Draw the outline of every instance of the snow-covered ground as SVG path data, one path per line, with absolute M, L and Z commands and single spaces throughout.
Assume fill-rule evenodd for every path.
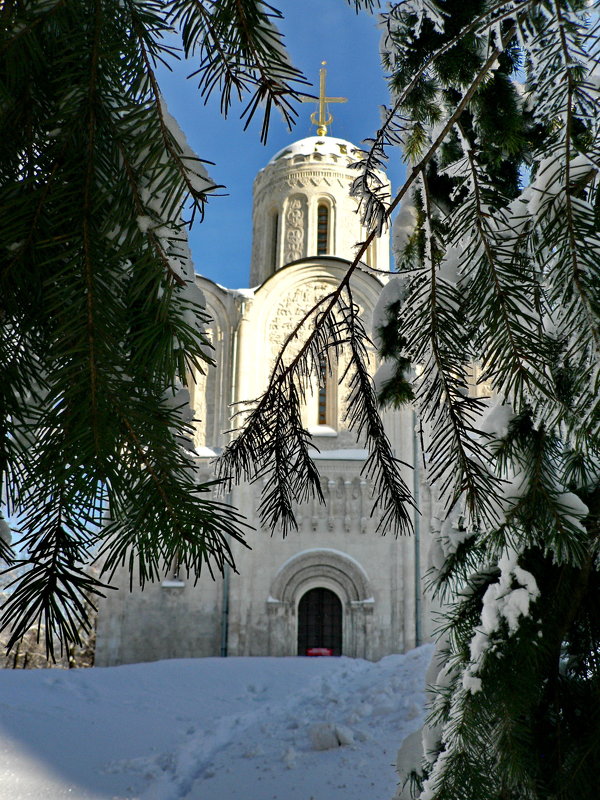
M 0 798 L 8 800 L 225 800 L 390 800 L 397 784 L 393 764 L 401 740 L 421 725 L 424 700 L 424 674 L 433 649 L 426 645 L 403 656 L 390 656 L 377 663 L 345 658 L 245 658 L 177 660 L 102 669 L 74 670 L 0 670 Z

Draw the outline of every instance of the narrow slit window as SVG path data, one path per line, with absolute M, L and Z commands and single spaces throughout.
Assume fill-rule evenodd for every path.
M 277 212 L 275 212 L 272 218 L 271 243 L 271 268 L 274 273 L 276 271 L 278 263 L 278 238 L 279 220 L 279 216 Z
M 329 227 L 329 209 L 327 205 L 323 203 L 318 205 L 317 228 L 317 255 L 325 255 L 328 251 Z
M 367 247 L 366 257 L 366 261 L 367 265 L 373 267 L 377 267 L 376 260 L 376 254 L 375 243 L 374 241 Z
M 318 401 L 318 414 L 317 425 L 328 425 L 328 420 L 327 408 L 328 400 L 327 394 L 328 382 L 328 372 L 327 359 L 322 353 L 319 358 L 319 378 Z

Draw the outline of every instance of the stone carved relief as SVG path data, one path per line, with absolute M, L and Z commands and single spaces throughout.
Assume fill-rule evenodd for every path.
M 306 226 L 306 199 L 301 196 L 293 196 L 288 201 L 285 218 L 285 239 L 284 262 L 285 264 L 303 257 L 305 232 Z
M 340 477 L 336 482 L 335 480 L 334 494 L 331 505 L 334 519 L 338 526 L 341 523 L 345 515 L 345 510 L 348 504 L 347 488 L 344 479 Z
M 343 533 L 351 535 L 373 533 L 377 527 L 382 513 L 379 508 L 371 515 L 374 501 L 371 482 L 359 475 L 353 475 L 346 473 L 342 474 L 321 475 L 321 487 L 326 505 L 321 504 L 316 496 L 304 503 L 294 505 L 294 511 L 299 533 L 316 535 L 317 539 L 324 534 Z M 266 484 L 266 478 L 253 484 L 254 509 L 259 509 L 262 490 Z M 265 526 L 260 524 L 258 514 L 253 523 L 258 529 L 267 530 Z
M 367 484 L 363 478 L 358 477 L 351 481 L 346 481 L 346 492 L 347 496 L 346 515 L 344 518 L 344 527 L 346 531 L 350 531 L 354 527 L 358 527 L 361 533 L 366 533 L 368 526 L 368 517 L 369 511 L 366 507 L 366 499 L 365 495 Z
M 331 186 L 335 181 L 342 187 L 346 188 L 352 181 L 352 176 L 339 172 L 328 170 L 305 170 L 301 172 L 291 173 L 286 176 L 283 182 L 290 188 L 303 188 L 309 183 L 316 186 L 324 183 Z
M 349 532 L 352 527 L 352 520 L 360 517 L 360 507 L 356 510 L 356 498 L 354 493 L 352 490 L 352 481 L 348 480 L 344 480 L 344 487 L 348 500 L 345 510 L 344 519 L 343 518 L 345 532 Z M 360 501 L 360 496 L 358 496 L 358 500 Z
M 317 532 L 319 528 L 319 523 L 323 516 L 323 507 L 318 497 L 314 496 L 310 501 L 310 530 L 313 532 Z M 321 490 L 324 498 L 327 498 L 327 487 L 326 482 L 321 477 Z
M 306 185 L 306 181 L 302 175 L 297 175 L 295 176 L 290 176 L 285 179 L 284 183 L 290 188 L 304 188 Z
M 326 504 L 325 508 L 316 497 L 293 508 L 300 533 L 323 535 L 329 533 L 364 534 L 375 529 L 380 515 L 376 513 L 371 519 L 370 515 L 372 499 L 369 483 L 363 477 L 347 475 L 340 476 L 335 474 L 330 477 L 321 477 L 321 487 Z M 256 508 L 260 502 L 261 490 L 264 486 L 265 480 L 255 483 L 254 494 Z
M 323 281 L 317 281 L 312 283 L 299 286 L 294 289 L 282 299 L 269 323 L 267 334 L 268 340 L 271 344 L 272 358 L 274 360 L 284 343 L 307 311 L 311 308 L 322 298 L 333 290 L 334 286 Z M 298 341 L 290 350 L 290 355 L 300 347 L 302 341 Z
M 327 487 L 327 492 L 325 495 L 327 507 L 327 527 L 329 531 L 334 531 L 336 519 L 335 514 L 336 482 L 336 481 L 332 479 L 329 479 Z
M 294 197 L 289 200 L 287 212 L 287 222 L 290 227 L 298 228 L 302 228 L 303 224 L 303 208 L 304 204 L 303 202 L 304 198 L 300 197 Z

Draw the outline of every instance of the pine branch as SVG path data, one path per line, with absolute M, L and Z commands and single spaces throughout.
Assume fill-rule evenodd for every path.
M 35 13 L 26 24 L 22 24 L 16 29 L 11 30 L 8 24 L 8 20 L 18 3 L 13 0 L 6 0 L 0 8 L 0 16 L 5 26 L 5 30 L 11 34 L 6 37 L 5 41 L 0 47 L 0 56 L 4 51 L 19 45 L 20 38 L 30 35 L 38 25 L 46 23 L 49 16 L 62 9 L 68 0 L 55 0 L 54 4 L 47 3 L 41 8 L 36 8 Z
M 266 391 L 256 402 L 238 435 L 226 449 L 218 464 L 218 474 L 222 480 L 267 479 L 263 488 L 261 520 L 272 529 L 280 525 L 284 535 L 295 526 L 293 505 L 315 496 L 323 503 L 319 476 L 308 451 L 309 435 L 301 423 L 300 404 L 311 376 L 318 376 L 321 353 L 329 360 L 340 350 L 347 348 L 350 355 L 348 367 L 340 380 L 349 378 L 350 386 L 348 420 L 358 437 L 364 434 L 371 451 L 363 472 L 378 480 L 376 507 L 383 509 L 379 529 L 390 527 L 395 533 L 408 531 L 411 524 L 407 506 L 411 504 L 410 493 L 400 475 L 399 462 L 393 456 L 378 413 L 375 395 L 366 364 L 366 334 L 356 314 L 348 284 L 348 272 L 334 291 L 320 300 L 306 315 L 288 338 L 279 354 Z M 298 352 L 286 365 L 285 359 L 292 341 L 300 336 L 305 339 Z M 349 302 L 343 302 L 339 294 L 345 289 Z M 310 322 L 312 328 L 305 332 Z
M 559 32 L 560 45 L 565 66 L 567 91 L 566 100 L 566 114 L 564 144 L 565 148 L 564 162 L 565 168 L 564 199 L 567 215 L 567 223 L 570 266 L 572 274 L 572 282 L 584 313 L 594 343 L 596 358 L 600 357 L 600 331 L 593 299 L 583 284 L 582 277 L 587 265 L 580 261 L 579 255 L 581 236 L 576 233 L 574 201 L 571 174 L 571 165 L 573 142 L 574 108 L 574 97 L 577 91 L 577 82 L 574 77 L 574 72 L 577 67 L 576 54 L 572 52 L 567 40 L 562 12 L 560 7 L 555 0 L 554 5 Z
M 422 365 L 423 372 L 417 383 L 417 399 L 421 407 L 424 420 L 432 426 L 431 441 L 427 451 L 431 465 L 429 477 L 433 485 L 439 482 L 439 491 L 448 511 L 463 494 L 471 524 L 477 525 L 483 520 L 493 520 L 498 483 L 489 470 L 489 455 L 477 439 L 474 421 L 485 405 L 481 400 L 469 397 L 464 377 L 468 364 L 469 352 L 460 329 L 461 304 L 458 289 L 440 280 L 438 274 L 439 260 L 431 228 L 426 231 L 423 274 L 415 281 L 416 297 L 406 304 L 414 309 L 405 320 L 405 336 L 413 343 L 411 357 L 414 362 Z M 431 201 L 427 180 L 423 173 L 422 178 L 427 219 L 432 217 Z
M 24 575 L 16 578 L 7 588 L 14 588 L 3 605 L 2 626 L 12 628 L 7 648 L 11 649 L 32 626 L 43 626 L 47 656 L 55 660 L 54 635 L 58 637 L 61 650 L 69 642 L 80 643 L 80 632 L 88 627 L 88 610 L 86 606 L 91 596 L 102 596 L 107 586 L 89 575 L 82 566 L 86 562 L 85 551 L 93 539 L 75 520 L 68 521 L 72 508 L 72 499 L 61 493 L 38 508 L 31 530 L 24 542 L 28 545 L 29 557 L 16 561 L 11 570 L 29 567 Z
M 556 401 L 550 376 L 545 370 L 544 343 L 541 336 L 541 322 L 535 313 L 533 297 L 537 285 L 534 274 L 529 274 L 518 251 L 528 231 L 516 226 L 501 205 L 507 205 L 507 199 L 495 196 L 487 204 L 484 199 L 484 176 L 460 122 L 458 123 L 469 173 L 469 192 L 464 203 L 459 205 L 449 221 L 449 228 L 453 231 L 452 242 L 459 244 L 464 256 L 461 271 L 469 288 L 471 311 L 468 316 L 481 344 L 479 350 L 483 368 L 482 381 L 491 380 L 496 390 L 504 393 L 517 408 L 537 394 L 550 401 Z
M 598 127 L 597 118 L 598 89 L 587 84 L 586 52 L 582 49 L 583 27 L 572 13 L 556 12 L 529 33 L 528 46 L 532 53 L 532 93 L 541 99 L 535 108 L 536 115 L 553 120 L 553 132 L 539 149 L 540 166 L 530 189 L 533 223 L 536 234 L 531 243 L 530 250 L 548 284 L 548 298 L 553 320 L 553 337 L 565 351 L 564 360 L 571 363 L 576 380 L 573 390 L 578 396 L 575 416 L 550 409 L 553 421 L 563 420 L 573 431 L 583 429 L 576 418 L 583 416 L 591 433 L 597 431 L 598 420 L 597 405 L 589 402 L 589 386 L 594 377 L 598 350 L 597 291 L 594 275 L 600 249 L 594 200 L 597 193 L 598 171 L 584 153 L 597 148 Z M 549 80 L 550 75 L 562 77 Z
M 375 138 L 364 140 L 370 145 L 367 157 L 356 162 L 355 168 L 361 170 L 363 175 L 355 181 L 352 190 L 353 194 L 364 200 L 363 214 L 369 230 L 376 223 L 380 234 L 382 228 L 386 197 L 380 193 L 383 184 L 377 179 L 377 171 L 383 170 L 386 158 L 385 147 L 401 144 L 405 121 L 400 112 L 403 107 L 421 80 L 441 58 L 472 32 L 482 33 L 499 25 L 502 20 L 511 18 L 532 5 L 532 0 L 526 0 L 521 3 L 511 3 L 509 10 L 497 15 L 507 4 L 503 2 L 497 2 L 463 28 L 451 39 L 433 51 L 414 73 L 410 81 L 396 98 Z M 496 51 L 492 64 L 507 44 L 515 35 L 517 28 L 513 27 L 502 39 L 502 43 Z M 422 166 L 430 160 L 431 155 L 413 169 L 412 180 L 417 176 Z M 477 87 L 489 71 L 488 65 L 480 77 L 476 78 Z M 436 142 L 438 146 L 446 135 Z M 385 216 L 390 219 L 389 211 Z
M 380 0 L 347 0 L 348 4 L 352 6 L 353 5 L 357 14 L 358 14 L 360 10 L 364 10 L 369 13 L 373 13 L 382 6 L 381 5 Z
M 198 76 L 202 96 L 207 100 L 216 88 L 221 92 L 221 111 L 226 116 L 231 105 L 231 94 L 234 90 L 240 100 L 248 91 L 252 94 L 241 116 L 246 118 L 246 129 L 259 108 L 264 107 L 260 141 L 266 142 L 271 111 L 274 106 L 282 115 L 290 130 L 297 114 L 291 102 L 298 98 L 298 87 L 307 84 L 299 70 L 292 66 L 282 46 L 282 37 L 271 20 L 281 17 L 280 13 L 262 0 L 172 0 L 170 13 L 174 22 L 181 27 L 186 57 L 200 52 L 200 67 L 189 77 Z
M 0 233 L 1 321 L 0 463 L 3 498 L 22 522 L 22 547 L 29 550 L 26 574 L 17 579 L 3 619 L 17 638 L 38 619 L 52 638 L 54 626 L 62 642 L 74 637 L 84 614 L 80 590 L 85 589 L 85 568 L 104 536 L 108 568 L 127 562 L 141 582 L 159 575 L 176 551 L 193 574 L 233 564 L 229 540 L 243 541 L 243 523 L 235 510 L 201 497 L 208 486 L 201 484 L 181 444 L 189 439 L 189 425 L 166 397 L 186 375 L 186 366 L 210 362 L 193 276 L 181 245 L 181 210 L 190 193 L 197 207 L 212 184 L 190 157 L 160 100 L 151 61 L 167 50 L 159 42 L 169 27 L 161 5 L 96 1 L 91 15 L 86 4 L 58 2 L 29 27 L 32 11 L 19 3 L 11 8 L 23 23 L 20 45 L 0 51 L 0 70 L 5 77 L 5 109 L 12 126 L 2 125 L 3 146 L 0 155 L 2 226 Z M 113 522 L 99 533 L 108 502 Z
M 426 153 L 413 168 L 392 202 L 387 206 L 377 192 L 371 192 L 367 176 L 380 167 L 374 154 L 377 150 L 377 139 L 372 146 L 366 159 L 356 163 L 357 170 L 363 168 L 363 175 L 354 181 L 351 190 L 351 194 L 358 197 L 361 204 L 361 211 L 364 219 L 369 221 L 373 230 L 365 244 L 369 244 L 375 236 L 380 235 L 384 225 L 388 222 L 392 214 L 413 184 L 436 154 L 454 125 L 467 107 L 481 83 L 486 78 L 501 52 L 502 48 L 496 48 L 488 58 L 467 90 L 457 104 L 454 111 Z M 516 28 L 511 28 L 504 41 L 510 41 L 515 33 Z M 360 251 L 360 255 L 366 251 L 366 247 Z M 408 93 L 404 92 L 403 97 Z
M 345 373 L 352 373 L 346 418 L 359 439 L 364 435 L 370 453 L 361 473 L 373 481 L 375 499 L 371 515 L 380 509 L 382 513 L 376 530 L 385 533 L 390 530 L 396 535 L 411 532 L 412 526 L 409 509 L 415 507 L 410 491 L 401 477 L 398 467 L 403 463 L 394 456 L 380 417 L 372 379 L 369 371 L 365 343 L 368 339 L 356 312 L 349 289 L 346 311 L 348 322 L 348 347 L 350 359 Z
M 95 109 L 98 74 L 99 46 L 98 38 L 100 34 L 102 10 L 100 0 L 95 1 L 92 47 L 91 45 L 88 96 L 87 144 L 86 153 L 85 176 L 83 190 L 82 232 L 83 256 L 82 262 L 86 289 L 87 319 L 87 344 L 89 355 L 89 373 L 91 409 L 90 422 L 93 433 L 96 454 L 100 452 L 99 433 L 99 423 L 97 403 L 97 360 L 95 340 L 95 283 L 93 259 L 91 251 L 90 219 L 93 213 L 92 200 L 93 187 L 95 180 L 95 146 L 96 124 Z
M 507 28 L 517 37 L 529 78 L 522 101 L 505 103 L 497 135 L 491 130 L 503 97 L 512 100 L 508 77 L 516 62 L 515 53 L 500 53 L 489 82 L 485 80 L 455 123 L 460 135 L 448 131 L 426 169 L 432 190 L 416 196 L 415 232 L 403 261 L 409 290 L 393 313 L 412 362 L 423 365 L 424 373 L 416 384 L 422 419 L 438 449 L 428 454 L 434 471 L 462 461 L 450 457 L 452 424 L 444 424 L 438 440 L 435 428 L 453 390 L 457 406 L 467 388 L 459 383 L 469 359 L 483 359 L 483 377 L 498 394 L 483 418 L 472 420 L 463 442 L 475 441 L 482 452 L 472 460 L 492 482 L 495 493 L 488 518 L 481 515 L 487 499 L 482 495 L 474 505 L 480 516 L 469 522 L 464 495 L 440 521 L 429 584 L 446 605 L 441 621 L 440 655 L 447 665 L 435 689 L 433 711 L 423 738 L 429 746 L 417 786 L 423 800 L 506 800 L 513 797 L 594 797 L 593 760 L 599 752 L 582 710 L 598 690 L 597 626 L 592 609 L 598 595 L 598 578 L 585 575 L 590 554 L 597 551 L 597 531 L 586 517 L 589 493 L 597 489 L 598 376 L 595 334 L 598 306 L 597 80 L 587 76 L 595 64 L 584 44 L 583 5 L 553 1 L 552 5 L 533 3 L 490 29 L 489 41 L 507 45 Z M 479 75 L 487 41 L 474 38 L 460 44 L 464 62 L 442 58 L 398 107 L 389 139 L 426 149 L 452 115 L 466 74 Z M 421 5 L 401 4 L 388 63 L 404 89 L 455 21 L 451 16 L 441 23 Z M 532 185 L 522 191 L 517 183 L 519 167 L 532 163 Z M 460 7 L 461 19 L 471 21 L 479 9 Z M 431 342 L 431 362 L 425 339 L 436 336 L 441 343 Z M 574 764 L 581 764 L 576 780 L 572 776 Z
M 146 68 L 146 74 L 152 90 L 152 96 L 156 111 L 156 118 L 158 119 L 165 150 L 171 160 L 177 167 L 188 193 L 193 199 L 195 205 L 202 205 L 205 199 L 206 192 L 202 193 L 197 190 L 189 176 L 189 167 L 182 159 L 179 146 L 173 141 L 173 135 L 165 121 L 165 111 L 158 83 L 150 62 L 143 36 L 140 31 L 139 25 L 135 25 L 135 30 L 137 35 L 144 64 Z M 211 191 L 218 187 L 208 185 L 206 191 Z

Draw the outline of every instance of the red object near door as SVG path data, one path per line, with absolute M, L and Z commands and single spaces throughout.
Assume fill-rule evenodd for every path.
M 333 651 L 331 648 L 321 647 L 310 647 L 306 649 L 306 656 L 333 656 Z

